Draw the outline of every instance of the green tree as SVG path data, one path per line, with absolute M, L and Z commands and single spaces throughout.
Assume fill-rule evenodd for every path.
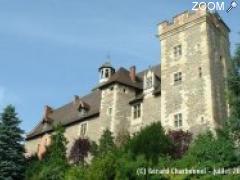
M 103 133 L 99 141 L 98 153 L 96 153 L 100 156 L 102 156 L 108 153 L 109 152 L 113 151 L 115 148 L 116 147 L 114 143 L 114 138 L 111 131 L 107 129 L 103 132 Z
M 64 129 L 61 125 L 57 125 L 54 129 L 54 131 L 51 137 L 51 143 L 47 150 L 47 152 L 41 164 L 40 163 L 41 169 L 38 175 L 34 180 L 60 180 L 64 179 L 66 170 L 68 169 L 68 165 L 66 155 L 66 149 L 67 141 L 64 135 Z
M 115 179 L 116 174 L 117 160 L 116 154 L 110 151 L 109 152 L 105 152 L 105 154 L 101 156 L 96 157 L 92 162 L 90 166 L 87 171 L 87 173 L 85 179 L 90 180 L 96 180 L 94 179 L 101 180 L 110 180 Z
M 185 168 L 188 167 L 195 167 L 206 168 L 204 167 L 211 169 L 215 167 L 222 167 L 220 168 L 227 167 L 234 167 L 237 163 L 237 158 L 234 151 L 234 144 L 232 140 L 227 132 L 221 130 L 217 132 L 217 137 L 216 137 L 209 131 L 204 134 L 202 134 L 197 137 L 187 153 L 181 160 L 177 162 L 177 165 Z
M 144 128 L 131 139 L 129 145 L 129 150 L 136 156 L 140 155 L 144 155 L 145 157 L 148 161 L 152 161 L 154 163 L 158 163 L 158 161 L 159 157 L 169 155 L 172 150 L 172 144 L 170 140 L 165 134 L 160 122 L 159 122 L 151 124 L 151 125 Z
M 229 71 L 228 84 L 228 88 L 229 86 L 228 93 L 228 102 L 230 106 L 230 117 L 228 122 L 227 123 L 227 127 L 229 127 L 233 138 L 238 146 L 239 149 L 240 147 L 240 131 L 239 133 L 240 125 L 240 45 L 238 45 L 236 49 L 235 54 L 233 58 L 233 69 L 230 73 Z
M 0 116 L 0 179 L 15 180 L 19 179 L 23 179 L 25 166 L 24 151 L 23 142 L 23 138 L 22 136 L 23 132 L 19 127 L 19 126 L 21 122 L 17 116 L 17 112 L 16 114 L 15 109 L 12 105 L 10 105 L 5 108 L 3 113 Z

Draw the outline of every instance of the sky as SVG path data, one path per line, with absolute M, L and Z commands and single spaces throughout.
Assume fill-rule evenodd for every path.
M 105 62 L 110 55 L 113 66 L 117 68 L 122 66 L 127 68 L 135 64 L 139 71 L 151 65 L 160 63 L 160 48 L 159 41 L 156 37 L 157 29 L 157 24 L 165 20 L 171 20 L 172 17 L 186 10 L 191 10 L 193 5 L 191 0 L 123 0 L 119 1 L 107 0 L 43 0 L 39 1 L 27 0 L 0 0 L 0 112 L 7 104 L 13 104 L 16 108 L 18 115 L 22 121 L 21 128 L 28 132 L 42 119 L 44 105 L 48 105 L 54 108 L 59 107 L 73 100 L 74 95 L 84 96 L 97 84 L 99 79 L 98 70 L 99 66 Z M 240 35 L 236 32 L 240 32 L 240 6 L 232 10 L 228 15 L 224 10 L 219 12 L 223 19 L 232 30 L 230 35 L 231 47 L 233 53 L 235 44 L 240 41 Z M 227 7 L 230 1 L 225 0 L 225 4 Z

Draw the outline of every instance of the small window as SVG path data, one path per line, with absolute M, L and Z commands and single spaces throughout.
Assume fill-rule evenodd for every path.
M 87 109 L 82 107 L 80 108 L 79 109 L 79 114 L 82 116 L 86 115 L 87 111 Z
M 202 68 L 200 67 L 198 68 L 199 74 L 200 79 L 202 76 Z
M 133 118 L 136 119 L 141 117 L 141 104 L 137 104 L 133 106 Z
M 153 84 L 152 79 L 152 75 L 151 77 L 147 77 L 146 80 L 146 89 L 147 89 L 151 88 Z
M 180 45 L 176 45 L 178 46 L 175 46 L 173 50 L 174 52 L 174 57 L 177 57 L 182 55 L 182 46 Z
M 86 135 L 87 129 L 87 123 L 82 123 L 80 126 L 80 136 L 83 137 Z
M 174 73 L 174 84 L 176 84 L 182 81 L 182 72 L 177 72 L 179 73 Z
M 126 93 L 126 89 L 124 87 L 123 89 L 123 93 Z
M 105 78 L 108 78 L 109 76 L 109 69 L 106 69 L 105 72 Z
M 113 85 L 111 88 L 110 86 L 110 91 L 113 91 L 114 89 Z
M 109 107 L 107 111 L 107 113 L 110 117 L 112 114 L 112 107 Z
M 101 78 L 103 78 L 104 74 L 103 68 L 101 71 Z
M 174 116 L 174 126 L 177 128 L 182 127 L 182 114 L 180 113 L 175 115 Z

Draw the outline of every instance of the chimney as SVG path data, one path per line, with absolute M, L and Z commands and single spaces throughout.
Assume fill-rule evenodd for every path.
M 74 95 L 74 104 L 78 104 L 80 101 L 80 97 L 78 95 Z
M 53 112 L 53 108 L 49 107 L 51 106 L 46 105 L 44 109 L 44 117 L 45 121 L 48 121 L 49 119 L 49 115 Z
M 132 66 L 131 68 L 130 66 L 130 77 L 132 81 L 136 81 L 136 66 Z

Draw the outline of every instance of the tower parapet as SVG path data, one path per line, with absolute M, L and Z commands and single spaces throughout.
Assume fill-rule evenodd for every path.
M 185 11 L 173 17 L 172 21 L 164 21 L 158 24 L 158 35 L 161 35 L 185 24 L 193 22 L 194 20 L 207 15 L 208 13 L 208 12 L 207 8 L 202 8 L 204 7 L 200 8 L 196 11 Z

